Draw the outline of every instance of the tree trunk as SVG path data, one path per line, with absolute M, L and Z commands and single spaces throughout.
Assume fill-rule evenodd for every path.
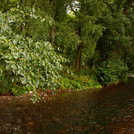
M 83 42 L 81 42 L 77 48 L 77 50 L 75 62 L 75 66 L 76 70 L 80 71 L 81 67 L 81 57 L 83 45 Z M 81 22 L 79 18 L 78 24 L 79 22 L 78 32 L 79 33 L 77 33 L 80 38 L 81 38 Z
M 79 72 L 81 68 L 81 57 L 83 45 L 83 43 L 80 43 L 77 49 L 76 59 L 75 63 L 75 67 Z

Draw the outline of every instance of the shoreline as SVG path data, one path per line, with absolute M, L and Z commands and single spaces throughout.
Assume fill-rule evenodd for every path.
M 38 95 L 40 99 L 39 101 L 43 101 L 44 102 L 48 100 L 52 99 L 53 96 L 57 96 L 62 94 L 64 93 L 79 92 L 83 92 L 87 91 L 91 89 L 101 89 L 101 90 L 105 88 L 117 85 L 124 83 L 124 81 L 122 80 L 118 81 L 120 82 L 110 84 L 109 86 L 101 85 L 100 87 L 96 88 L 95 86 L 86 90 L 73 90 L 66 88 L 68 89 L 58 89 L 53 95 L 52 91 L 47 89 L 46 91 L 40 90 L 38 90 Z M 21 102 L 29 102 L 33 103 L 31 99 L 32 99 L 34 93 L 32 92 L 33 93 L 28 93 L 21 95 L 17 96 L 13 95 L 10 91 L 9 93 L 2 94 L 1 92 L 0 97 L 0 104 L 5 103 L 10 103 L 14 101 Z

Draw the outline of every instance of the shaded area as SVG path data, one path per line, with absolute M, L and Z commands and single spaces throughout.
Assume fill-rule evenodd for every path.
M 64 93 L 57 96 L 53 96 L 51 100 L 47 100 L 46 102 L 41 101 L 41 102 L 37 104 L 33 104 L 30 102 L 20 102 L 16 100 L 12 101 L 9 103 L 0 104 L 0 134 L 59 134 L 113 134 L 111 133 L 118 134 L 130 134 L 134 133 L 134 88 L 133 79 L 131 79 L 128 84 L 123 84 L 112 87 L 102 89 L 93 89 L 85 92 L 69 93 L 68 94 Z

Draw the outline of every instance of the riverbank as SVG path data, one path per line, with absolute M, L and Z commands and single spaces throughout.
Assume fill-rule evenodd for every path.
M 106 85 L 104 81 L 104 83 L 99 82 L 97 78 L 94 73 L 90 70 L 83 70 L 80 72 L 75 72 L 74 70 L 73 74 L 67 73 L 64 72 L 61 76 L 61 78 L 59 81 L 60 85 L 54 90 L 50 89 L 50 90 L 48 89 L 44 91 L 43 89 L 37 89 L 36 91 L 37 99 L 45 101 L 51 99 L 52 97 L 62 93 L 76 92 L 81 91 L 85 91 L 93 89 L 103 88 L 120 84 L 121 83 L 125 83 L 123 82 L 127 80 L 121 80 L 117 79 L 113 81 L 106 82 Z M 14 84 L 12 88 L 11 89 L 7 89 L 7 92 L 5 93 L 0 93 L 0 103 L 15 101 L 21 101 L 19 102 L 25 101 L 27 102 L 32 101 L 30 100 L 34 101 L 34 99 L 32 100 L 32 99 L 35 94 L 30 88 L 30 90 L 25 87 Z M 108 75 L 107 79 L 109 77 Z
M 79 89 L 67 89 L 69 88 L 64 89 L 66 88 L 62 89 L 64 88 L 57 89 L 55 93 L 52 92 L 52 90 L 48 90 L 48 88 L 46 91 L 40 90 L 42 89 L 38 90 L 37 89 L 39 100 L 40 100 L 44 102 L 48 100 L 51 100 L 53 96 L 58 96 L 64 93 L 78 92 L 82 92 L 94 89 L 95 90 L 97 89 L 108 88 L 107 86 L 103 85 L 98 85 L 94 86 L 93 88 L 93 86 L 85 90 L 81 89 L 77 90 Z M 26 103 L 32 102 L 32 98 L 34 94 L 35 93 L 31 91 L 31 92 L 21 95 L 17 96 L 15 94 L 14 96 L 12 92 L 4 93 L 2 94 L 1 92 L 0 97 L 0 103 L 9 103 L 14 101 L 22 103 L 20 102 L 28 102 Z M 110 87 L 120 84 L 124 83 L 124 82 L 122 79 L 121 81 L 110 84 L 109 87 Z
M 5 103 L 9 103 L 14 101 L 21 102 L 28 102 L 26 103 L 32 102 L 32 98 L 34 94 L 35 93 L 31 92 L 21 95 L 17 96 L 13 95 L 10 91 L 9 93 L 1 94 L 0 95 L 0 104 Z M 74 92 L 78 92 L 78 90 L 72 90 L 66 89 L 62 90 L 64 89 L 60 89 L 58 90 L 53 94 L 51 90 L 47 90 L 45 91 L 41 90 L 37 90 L 39 99 L 40 100 L 45 102 L 47 100 L 51 100 L 53 96 L 59 96 L 60 94 Z M 85 90 L 81 90 L 79 91 L 83 91 Z

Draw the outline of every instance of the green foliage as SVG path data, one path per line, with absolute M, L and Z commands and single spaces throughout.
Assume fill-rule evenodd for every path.
M 13 95 L 17 96 L 22 95 L 26 93 L 27 93 L 28 88 L 27 88 L 24 86 L 16 85 L 16 83 L 11 89 L 11 93 L 12 91 Z
M 115 83 L 122 79 L 124 79 L 128 70 L 128 68 L 122 61 L 118 59 L 115 59 L 111 61 L 107 60 L 108 61 L 103 61 L 101 65 L 96 69 L 95 74 L 96 72 L 96 77 L 97 77 L 100 83 L 107 85 Z
M 105 28 L 103 35 L 98 41 L 96 49 L 96 51 L 99 55 L 98 60 L 99 65 L 102 62 L 107 60 L 108 58 L 110 61 L 111 57 L 115 58 L 119 58 L 118 57 L 123 60 L 124 64 L 125 64 L 128 66 L 129 70 L 132 70 L 133 66 L 133 59 L 132 61 L 133 55 L 132 53 L 133 49 L 133 45 L 134 35 L 133 33 L 134 29 L 133 25 L 134 21 L 134 17 L 132 17 L 132 13 L 134 13 L 134 11 L 131 4 L 132 4 L 130 1 L 130 3 L 126 0 L 119 2 L 116 0 L 114 0 L 113 5 L 106 9 L 106 10 L 104 14 L 100 20 L 99 18 L 99 23 L 101 23 Z M 117 57 L 113 57 L 113 55 L 118 55 Z M 129 3 L 128 5 L 126 4 Z
M 69 59 L 71 61 L 69 62 L 74 62 L 74 59 L 73 58 L 78 45 L 80 42 L 80 40 L 77 34 L 76 33 L 75 29 L 71 27 L 67 24 L 67 22 L 63 23 L 57 23 L 56 26 L 56 32 L 57 30 L 55 37 L 55 50 L 61 54 L 65 57 Z
M 72 74 L 62 74 L 62 78 L 60 80 L 61 85 L 60 88 L 64 89 L 68 88 L 66 89 L 77 90 L 87 90 L 91 88 L 100 88 L 101 86 L 97 81 L 95 77 L 91 76 L 91 71 L 87 69 L 86 70 L 84 69 L 82 70 L 80 71 L 82 72 L 77 73 L 79 72 L 75 72 Z
M 32 38 L 28 38 L 28 37 L 25 38 L 21 35 L 15 33 L 14 34 L 9 25 L 10 14 L 4 14 L 0 13 L 0 28 L 1 32 L 0 37 L 0 46 L 1 44 L 0 51 L 0 58 L 4 63 L 4 68 L 12 73 L 17 77 L 12 78 L 12 82 L 19 81 L 24 85 L 27 87 L 31 87 L 34 91 L 38 88 L 40 87 L 45 89 L 46 87 L 49 88 L 53 89 L 58 83 L 59 75 L 59 71 L 61 71 L 62 67 L 61 63 L 64 59 L 60 56 L 57 55 L 49 42 L 45 42 L 40 40 L 40 42 L 34 42 Z
M 20 83 L 20 81 L 12 81 L 16 78 L 17 80 L 17 76 L 10 70 L 8 70 L 4 67 L 6 66 L 4 62 L 1 61 L 1 63 L 3 63 L 0 67 L 0 93 L 5 93 L 12 92 L 14 96 L 15 95 L 20 95 L 26 93 L 27 90 L 33 90 L 29 88 L 27 88 Z
M 13 32 L 17 34 L 22 35 L 25 37 L 27 37 L 31 38 L 35 41 L 43 40 L 46 41 L 50 40 L 49 34 L 50 30 L 50 28 L 53 22 L 51 17 L 42 12 L 37 8 L 33 7 L 32 8 L 28 7 L 23 8 L 19 7 L 21 8 L 12 8 L 10 11 L 10 15 L 8 16 L 9 20 L 9 24 Z
M 0 93 L 4 93 L 11 92 L 11 88 L 14 87 L 15 83 L 14 84 L 12 80 L 15 78 L 17 78 L 12 72 L 11 70 L 7 70 L 6 67 L 6 65 L 4 61 L 3 60 L 2 61 L 0 57 L 0 64 L 1 62 L 0 67 Z M 17 80 L 16 84 L 18 82 Z
M 19 0 L 7 0 L 9 1 L 5 0 L 0 0 L 0 11 L 5 12 L 9 10 L 17 5 L 17 1 Z

